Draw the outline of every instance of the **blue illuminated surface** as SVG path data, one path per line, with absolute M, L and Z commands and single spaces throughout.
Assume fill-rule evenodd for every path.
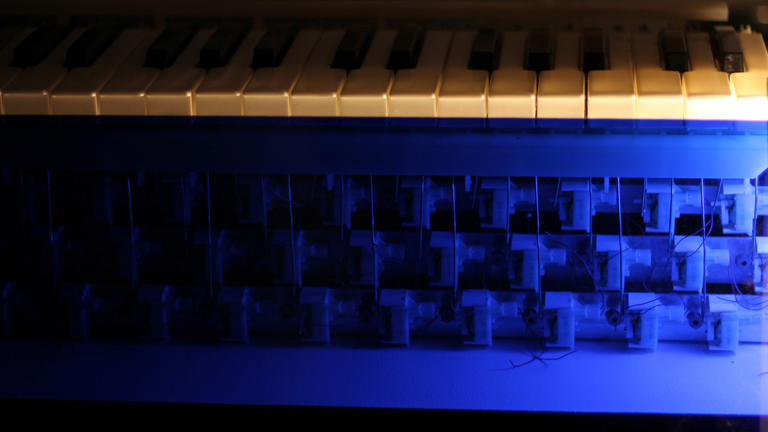
M 260 340 L 248 346 L 222 345 L 186 345 L 174 342 L 137 345 L 67 344 L 60 352 L 46 355 L 57 348 L 51 344 L 5 344 L 0 357 L 0 397 L 56 399 L 247 404 L 493 410 L 714 414 L 741 415 L 768 414 L 768 376 L 758 376 L 761 370 L 768 370 L 768 345 L 742 344 L 735 356 L 709 352 L 704 344 L 661 343 L 656 352 L 629 350 L 626 345 L 578 341 L 576 353 L 559 361 L 535 362 L 517 369 L 510 369 L 509 359 L 519 363 L 529 359 L 521 342 L 498 340 L 491 349 L 472 349 L 447 340 L 417 340 L 408 348 L 373 345 L 355 349 L 361 341 L 337 339 L 332 348 Z M 555 356 L 559 351 L 548 350 L 548 355 Z

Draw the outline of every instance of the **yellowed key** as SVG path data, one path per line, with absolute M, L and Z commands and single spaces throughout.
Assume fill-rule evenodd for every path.
M 729 74 L 733 86 L 735 98 L 734 107 L 735 121 L 762 122 L 751 125 L 765 128 L 765 123 L 768 119 L 768 53 L 762 35 L 758 33 L 742 32 L 739 36 L 744 58 L 745 72 Z M 736 124 L 746 126 L 749 124 Z
M 566 124 L 561 120 L 567 120 L 575 126 L 582 124 L 585 116 L 585 81 L 583 72 L 579 68 L 579 34 L 574 32 L 558 32 L 557 39 L 554 69 L 540 72 L 537 103 L 537 121 L 539 125 L 546 127 Z
M 196 91 L 196 116 L 243 116 L 242 96 L 246 86 L 253 73 L 250 65 L 254 49 L 266 30 L 251 30 L 225 67 L 211 69 Z
M 293 117 L 337 117 L 339 110 L 339 95 L 346 79 L 346 71 L 341 69 L 334 69 L 330 67 L 334 57 L 336 49 L 345 33 L 344 30 L 324 31 L 306 64 L 301 76 L 291 92 L 291 108 Z
M 119 115 L 124 116 L 146 116 L 146 102 L 145 95 L 147 90 L 160 73 L 160 69 L 143 67 L 147 50 L 164 29 L 151 30 L 118 68 L 114 74 L 98 93 L 100 113 L 103 116 Z
M 672 126 L 681 126 L 684 118 L 684 101 L 680 72 L 662 70 L 660 61 L 657 37 L 648 33 L 634 34 L 632 39 L 635 64 L 635 80 L 637 95 L 635 110 L 636 121 L 638 125 L 653 124 Z M 658 124 L 657 121 L 664 121 Z
M 442 80 L 442 72 L 452 37 L 452 32 L 446 31 L 429 31 L 426 35 L 418 61 L 415 69 L 405 69 L 397 71 L 390 94 L 390 117 L 399 118 L 436 118 L 438 113 L 437 100 Z M 398 124 L 397 120 L 392 124 Z
M 607 119 L 617 125 L 633 127 L 635 116 L 635 87 L 629 38 L 627 34 L 622 32 L 613 32 L 608 35 L 609 57 L 610 70 L 594 70 L 589 72 L 587 78 L 588 85 L 587 106 L 587 117 L 590 125 L 599 127 L 608 124 L 603 121 Z
M 36 66 L 26 68 L 12 81 L 6 86 L 3 95 L 5 114 L 10 115 L 51 115 L 51 92 L 67 74 L 68 69 L 63 66 L 68 48 L 87 28 L 77 28 L 68 35 L 53 51 Z
M 734 116 L 733 110 L 735 98 L 728 74 L 716 69 L 711 49 L 709 34 L 701 32 L 688 32 L 686 38 L 692 70 L 684 73 L 682 77 L 683 83 L 683 91 L 685 99 L 685 120 L 732 120 Z
M 488 124 L 492 127 L 519 126 L 534 126 L 536 115 L 537 78 L 536 72 L 523 69 L 528 32 L 510 31 L 504 33 L 503 43 L 499 63 L 499 69 L 491 74 L 488 103 Z
M 200 52 L 207 41 L 215 32 L 215 28 L 200 30 L 190 42 L 172 66 L 162 71 L 146 92 L 147 115 L 156 116 L 187 116 L 191 117 L 195 115 L 195 91 L 205 78 L 206 70 L 195 67 L 199 59 Z
M 340 116 L 345 117 L 369 117 L 381 118 L 389 116 L 389 94 L 394 78 L 393 71 L 386 69 L 389 53 L 393 43 L 397 35 L 397 31 L 386 30 L 376 32 L 362 65 L 360 69 L 353 70 L 349 73 L 341 93 L 340 102 Z
M 4 104 L 2 96 L 5 88 L 16 76 L 21 73 L 22 69 L 18 67 L 14 67 L 10 66 L 13 56 L 14 49 L 36 29 L 34 28 L 27 28 L 18 34 L 4 47 L 0 51 L 0 114 L 5 114 Z
M 130 29 L 124 31 L 96 61 L 89 67 L 72 69 L 51 93 L 52 111 L 53 115 L 99 115 L 98 93 L 131 51 L 146 37 L 148 31 L 144 29 Z
M 255 71 L 243 94 L 243 107 L 245 116 L 283 117 L 288 118 L 291 114 L 290 94 L 300 75 L 305 63 L 321 34 L 319 31 L 305 30 L 299 32 L 278 68 L 261 68 Z
M 487 71 L 469 69 L 469 61 L 477 31 L 460 31 L 455 33 L 452 42 L 443 76 L 443 80 L 438 97 L 438 117 L 447 118 L 487 118 L 488 76 Z

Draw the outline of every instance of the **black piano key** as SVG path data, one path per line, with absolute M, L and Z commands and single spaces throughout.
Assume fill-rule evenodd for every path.
M 661 58 L 664 64 L 665 70 L 670 71 L 676 71 L 681 73 L 689 71 L 689 61 L 684 32 L 680 29 L 663 29 L 659 36 L 659 46 Z
M 22 29 L 18 27 L 6 27 L 4 28 L 0 28 L 0 49 L 4 48 L 10 42 L 20 33 Z
M 259 41 L 254 49 L 253 59 L 251 67 L 254 69 L 272 67 L 278 67 L 294 40 L 296 32 L 293 28 L 280 28 L 268 30 Z
M 186 47 L 196 34 L 198 29 L 197 25 L 191 24 L 189 25 L 176 25 L 169 27 L 161 33 L 148 49 L 146 53 L 145 62 L 144 66 L 150 68 L 158 68 L 163 69 L 171 66 L 176 59 Z
M 48 26 L 39 28 L 36 30 L 15 47 L 11 66 L 24 68 L 38 65 L 72 30 L 69 26 Z
M 355 26 L 346 31 L 336 50 L 334 58 L 331 67 L 333 68 L 349 70 L 360 68 L 364 57 L 370 44 L 372 33 L 372 28 L 365 26 Z
M 242 42 L 246 35 L 248 27 L 244 24 L 231 24 L 219 27 L 213 35 L 208 40 L 201 51 L 199 61 L 197 65 L 198 68 L 208 69 L 225 66 Z
M 90 28 L 86 31 L 67 49 L 64 66 L 68 68 L 88 67 L 92 65 L 101 55 L 114 41 L 118 36 L 122 30 L 118 25 L 113 26 L 99 26 Z
M 539 72 L 551 69 L 551 60 L 553 41 L 550 29 L 546 28 L 535 28 L 530 31 L 527 42 L 527 70 Z
M 421 28 L 417 26 L 408 26 L 400 29 L 393 43 L 387 65 L 387 69 L 394 70 L 407 69 L 411 69 L 415 68 L 423 41 Z
M 469 68 L 475 70 L 487 70 L 489 73 L 498 68 L 501 51 L 502 36 L 500 32 L 495 29 L 485 28 L 479 30 L 473 44 Z
M 732 26 L 715 26 L 713 36 L 714 54 L 720 65 L 721 70 L 728 73 L 735 72 L 743 72 L 744 68 L 743 55 L 738 35 Z
M 585 74 L 593 70 L 606 70 L 606 51 L 605 40 L 603 34 L 603 30 L 599 28 L 588 28 L 583 30 L 583 50 L 582 69 Z

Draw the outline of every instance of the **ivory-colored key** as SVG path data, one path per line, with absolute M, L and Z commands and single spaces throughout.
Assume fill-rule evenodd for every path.
M 558 32 L 554 68 L 555 69 L 541 72 L 539 82 L 537 104 L 537 117 L 539 125 L 546 126 L 556 126 L 562 124 L 562 120 L 568 120 L 575 126 L 582 124 L 585 116 L 585 81 L 583 72 L 579 68 L 579 34 L 574 32 Z

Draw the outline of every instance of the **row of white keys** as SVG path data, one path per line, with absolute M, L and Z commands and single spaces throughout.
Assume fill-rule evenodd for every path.
M 443 75 L 443 80 L 438 97 L 438 116 L 445 118 L 487 118 L 487 100 L 489 88 L 488 72 L 483 70 L 469 70 L 469 61 L 477 31 L 459 31 L 454 34 L 450 50 Z
M 291 111 L 293 117 L 337 117 L 339 113 L 339 95 L 346 79 L 346 70 L 336 69 L 331 67 L 337 48 L 345 33 L 342 29 L 322 32 L 323 33 L 309 58 L 299 79 L 291 92 Z
M 738 120 L 768 122 L 768 53 L 762 35 L 758 33 L 746 32 L 740 32 L 739 37 L 743 55 L 745 72 L 729 74 L 733 86 L 735 98 L 735 113 Z
M 22 68 L 10 66 L 13 56 L 14 49 L 36 29 L 34 28 L 27 28 L 18 34 L 5 46 L 0 51 L 0 114 L 5 114 L 5 110 L 4 106 L 3 97 L 4 90 L 7 85 L 21 73 Z
M 360 69 L 350 71 L 341 93 L 340 108 L 340 116 L 345 117 L 389 117 L 389 95 L 394 79 L 394 72 L 386 68 L 390 50 L 397 35 L 397 31 L 389 30 L 377 31 L 372 40 L 371 44 Z
M 202 83 L 196 90 L 196 116 L 243 116 L 242 95 L 254 71 L 249 67 L 253 54 L 254 48 L 265 33 L 265 30 L 251 30 L 242 42 L 225 67 L 211 69 Z
M 142 29 L 129 29 L 122 32 L 118 37 L 101 55 L 90 67 L 76 68 L 72 69 L 54 89 L 51 93 L 51 101 L 52 115 L 99 115 L 98 93 L 131 51 L 147 36 L 148 30 Z
M 195 92 L 205 77 L 207 70 L 196 67 L 202 49 L 208 40 L 215 32 L 216 28 L 200 29 L 171 67 L 164 69 L 146 91 L 146 100 L 147 114 L 153 116 L 186 116 L 190 117 L 195 115 Z
M 85 32 L 87 28 L 76 28 L 47 56 L 36 66 L 26 68 L 13 79 L 6 87 L 3 93 L 3 102 L 6 115 L 48 115 L 52 113 L 51 104 L 51 92 L 68 73 L 68 69 L 64 65 L 67 49 L 74 43 L 81 34 Z
M 685 100 L 685 120 L 727 120 L 733 118 L 734 95 L 727 72 L 717 71 L 712 53 L 709 34 L 701 32 L 687 32 L 686 38 L 691 66 L 691 70 L 682 74 L 682 84 Z
M 416 67 L 412 69 L 399 70 L 396 74 L 390 94 L 390 117 L 423 118 L 437 118 L 437 101 L 443 75 L 443 68 L 450 45 L 453 33 L 449 31 L 428 31 L 426 35 Z
M 303 30 L 298 33 L 279 66 L 275 68 L 260 68 L 255 71 L 243 94 L 243 112 L 245 116 L 270 117 L 288 117 L 292 115 L 290 95 L 297 81 L 302 74 L 302 69 L 319 38 L 323 32 L 311 30 Z
M 585 79 L 584 74 L 579 68 L 579 34 L 575 32 L 558 32 L 554 66 L 553 70 L 544 71 L 540 72 L 537 102 L 537 119 L 545 119 L 545 126 L 549 125 L 548 119 L 582 121 L 585 117 Z
M 504 33 L 503 43 L 499 61 L 499 69 L 491 73 L 488 103 L 488 119 L 498 118 L 503 119 L 507 118 L 536 120 L 537 72 L 523 69 L 528 32 L 518 31 Z
M 147 90 L 160 73 L 160 69 L 143 67 L 147 50 L 164 30 L 160 29 L 150 30 L 143 39 L 122 63 L 112 77 L 101 89 L 98 94 L 100 114 L 104 116 L 145 116 L 147 113 L 145 95 Z
M 592 120 L 605 120 L 609 119 L 629 121 L 633 124 L 635 117 L 635 86 L 632 66 L 630 44 L 628 35 L 622 32 L 609 33 L 608 39 L 609 53 L 609 70 L 591 70 L 587 76 L 587 119 Z
M 659 55 L 658 40 L 656 36 L 648 33 L 640 33 L 633 36 L 633 49 L 635 68 L 635 80 L 637 96 L 635 108 L 635 117 L 637 121 L 652 120 L 673 121 L 682 123 L 685 111 L 685 103 L 682 88 L 680 72 L 661 70 Z

